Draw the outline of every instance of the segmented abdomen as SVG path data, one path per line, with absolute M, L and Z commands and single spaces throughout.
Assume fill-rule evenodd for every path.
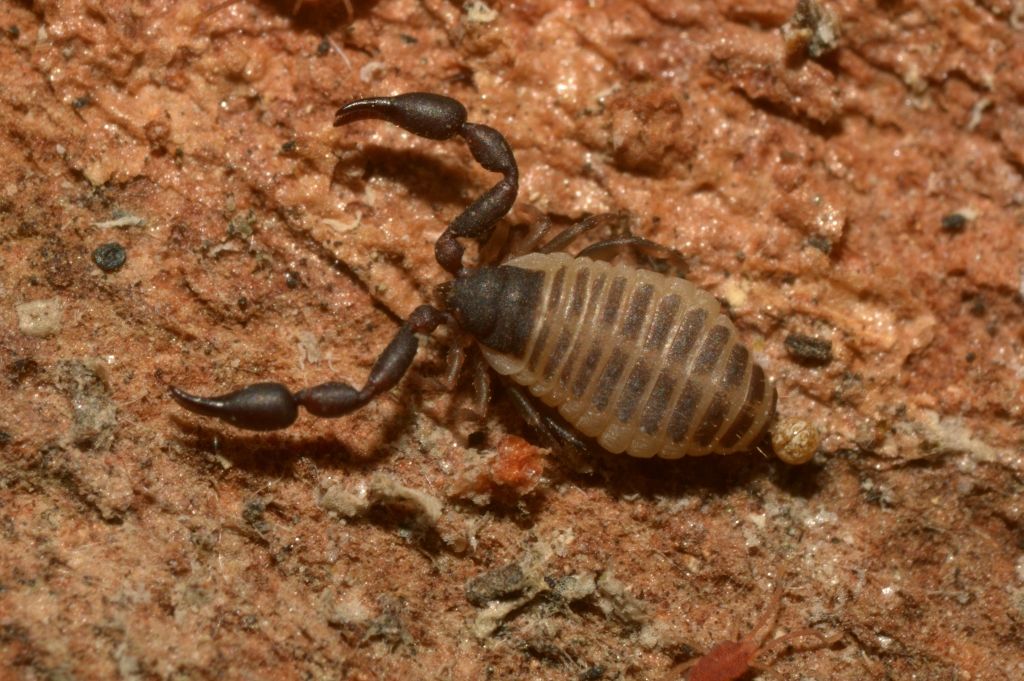
M 487 362 L 500 373 L 507 375 L 557 411 L 580 432 L 595 439 L 608 451 L 642 457 L 660 456 L 665 458 L 749 450 L 764 433 L 775 411 L 775 388 L 738 339 L 736 329 L 713 296 L 682 279 L 643 270 L 559 254 L 533 253 L 511 260 L 506 265 L 544 273 L 544 284 L 530 337 L 520 357 L 482 347 Z

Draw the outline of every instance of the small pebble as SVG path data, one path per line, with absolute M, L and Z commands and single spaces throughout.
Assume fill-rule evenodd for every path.
M 111 242 L 100 245 L 93 251 L 92 256 L 94 263 L 103 271 L 109 273 L 118 271 L 126 262 L 126 252 L 123 246 L 115 242 Z
M 788 335 L 784 342 L 787 351 L 795 358 L 807 364 L 820 365 L 828 364 L 832 359 L 832 345 L 830 341 L 794 333 Z
M 968 217 L 961 213 L 957 212 L 953 212 L 943 216 L 941 220 L 941 226 L 942 230 L 951 233 L 960 233 L 964 231 L 968 221 Z
M 818 234 L 811 234 L 806 241 L 807 245 L 815 248 L 827 255 L 831 253 L 833 245 L 831 241 L 826 236 Z
M 517 563 L 511 563 L 489 571 L 472 578 L 467 584 L 465 592 L 467 600 L 474 605 L 481 606 L 492 600 L 507 600 L 523 592 L 528 585 L 528 581 L 521 566 Z
M 18 320 L 19 330 L 26 335 L 34 337 L 45 337 L 52 336 L 60 331 L 62 315 L 60 300 L 54 298 L 23 303 L 15 307 Z

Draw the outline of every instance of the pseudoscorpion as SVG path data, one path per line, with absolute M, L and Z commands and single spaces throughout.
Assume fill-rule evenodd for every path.
M 518 170 L 512 151 L 502 135 L 490 127 L 466 122 L 466 109 L 456 100 L 435 94 L 411 93 L 397 96 L 356 100 L 339 108 L 335 126 L 363 119 L 382 119 L 423 137 L 440 140 L 458 135 L 465 139 L 476 162 L 504 177 L 451 222 L 435 244 L 436 261 L 455 278 L 441 287 L 438 306 L 422 305 L 413 312 L 377 360 L 361 390 L 342 382 L 327 382 L 295 393 L 280 383 L 257 383 L 219 397 L 201 398 L 172 387 L 172 396 L 185 408 L 253 431 L 286 428 L 296 420 L 299 405 L 318 417 L 336 417 L 355 411 L 397 384 L 412 363 L 418 347 L 417 333 L 430 333 L 442 324 L 453 325 L 476 340 L 488 364 L 561 414 L 561 419 L 532 408 L 513 385 L 531 421 L 558 439 L 581 445 L 580 434 L 593 438 L 608 451 L 642 457 L 677 457 L 749 450 L 772 428 L 776 453 L 787 463 L 803 463 L 811 458 L 819 445 L 815 432 L 804 422 L 775 423 L 776 388 L 739 339 L 737 331 L 714 297 L 683 279 L 595 259 L 623 249 L 656 250 L 658 245 L 636 237 L 620 237 L 593 244 L 573 257 L 562 252 L 576 237 L 604 222 L 599 215 L 572 226 L 540 247 L 499 264 L 465 267 L 459 237 L 487 242 L 497 223 L 511 208 L 518 192 Z

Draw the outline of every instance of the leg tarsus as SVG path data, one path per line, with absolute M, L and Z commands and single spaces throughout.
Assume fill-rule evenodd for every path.
M 490 401 L 491 385 L 490 369 L 478 351 L 473 356 L 473 367 L 474 411 L 481 419 L 486 415 L 488 405 Z
M 575 257 L 585 257 L 598 260 L 607 260 L 621 252 L 630 251 L 645 256 L 650 261 L 664 261 L 670 265 L 675 276 L 683 277 L 689 269 L 685 257 L 674 249 L 629 233 L 628 214 L 621 212 L 592 215 L 566 228 L 537 250 L 543 253 L 552 253 L 566 250 L 576 239 L 597 228 L 612 228 L 613 234 L 620 233 L 585 247 L 577 253 Z M 647 262 L 645 266 L 660 271 L 652 262 Z
M 179 405 L 190 411 L 201 415 L 215 417 L 240 428 L 259 431 L 277 430 L 290 426 L 296 419 L 298 412 L 298 402 L 289 390 L 281 383 L 257 383 L 227 394 L 213 397 L 201 397 L 189 394 L 175 387 L 171 387 L 171 395 Z
M 839 632 L 827 634 L 810 627 L 790 632 L 765 643 L 758 652 L 758 656 L 770 652 L 776 655 L 780 655 L 790 649 L 796 652 L 805 652 L 832 646 L 843 638 L 843 634 Z M 799 645 L 802 641 L 805 645 Z
M 556 235 L 548 242 L 538 249 L 540 253 L 551 253 L 563 251 L 574 241 L 584 234 L 596 228 L 623 222 L 627 216 L 623 213 L 603 213 L 589 216 L 578 222 L 564 229 Z
M 580 453 L 588 453 L 590 450 L 587 444 L 578 433 L 559 420 L 545 415 L 543 416 L 545 424 L 555 435 L 563 446 L 568 446 Z
M 506 388 L 511 396 L 515 405 L 529 425 L 535 430 L 546 440 L 550 446 L 559 447 L 569 446 L 582 453 L 588 452 L 589 448 L 579 435 L 559 419 L 542 412 L 532 403 L 524 390 L 517 385 L 506 383 Z
M 746 634 L 745 639 L 753 643 L 754 648 L 759 648 L 763 645 L 765 640 L 775 627 L 781 608 L 784 591 L 782 586 L 777 586 L 773 591 L 768 605 L 762 615 L 751 630 Z
M 546 236 L 552 226 L 552 221 L 545 213 L 530 205 L 520 207 L 532 221 L 529 230 L 521 241 L 514 243 L 510 256 L 515 257 L 537 251 L 540 243 Z
M 538 433 L 549 447 L 555 447 L 560 444 L 554 433 L 548 428 L 543 416 L 531 402 L 522 389 L 506 381 L 505 386 L 511 398 L 513 403 L 523 418 L 532 429 Z
M 453 344 L 449 349 L 446 358 L 446 366 L 444 378 L 441 381 L 441 385 L 449 392 L 453 391 L 456 387 L 467 357 L 467 352 L 464 346 L 457 344 Z
M 641 254 L 650 260 L 649 265 L 653 267 L 654 261 L 662 261 L 671 266 L 674 276 L 684 277 L 689 269 L 685 257 L 678 251 L 670 247 L 637 236 L 624 236 L 604 240 L 590 245 L 581 250 L 576 257 L 586 257 L 597 260 L 606 260 L 624 251 L 632 251 Z

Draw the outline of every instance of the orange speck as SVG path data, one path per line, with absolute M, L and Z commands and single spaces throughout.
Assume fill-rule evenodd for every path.
M 519 494 L 525 494 L 534 489 L 539 482 L 544 469 L 543 450 L 514 435 L 504 435 L 497 447 L 497 454 L 492 464 L 491 474 L 495 484 L 515 489 Z

